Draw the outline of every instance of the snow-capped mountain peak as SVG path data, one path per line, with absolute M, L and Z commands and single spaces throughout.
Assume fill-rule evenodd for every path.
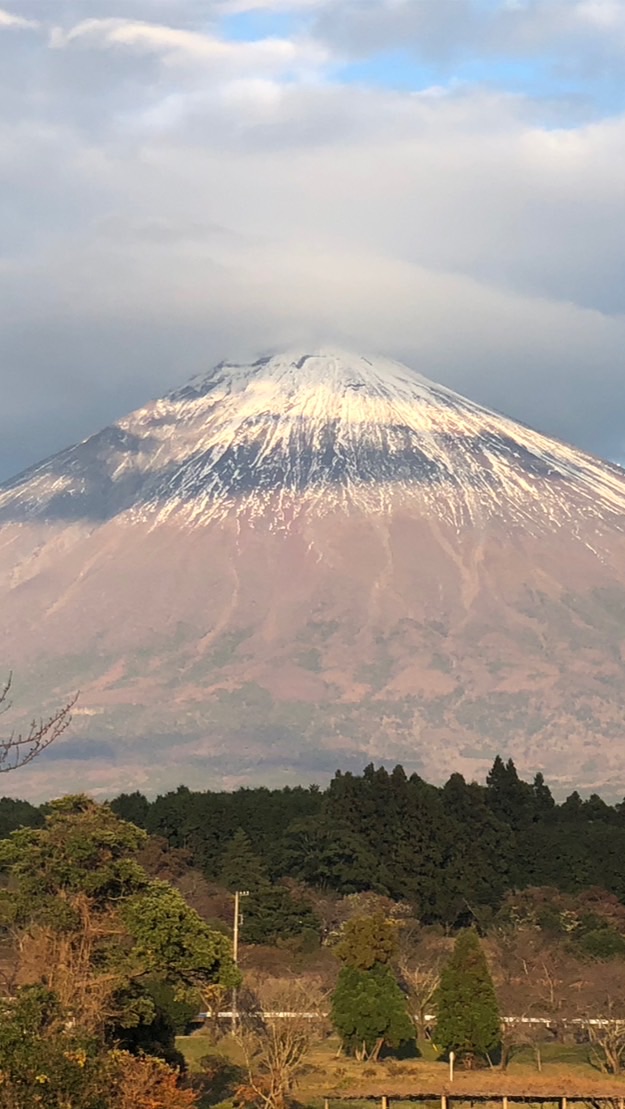
M 122 514 L 158 522 L 174 515 L 198 526 L 234 513 L 254 517 L 269 514 L 275 527 L 287 527 L 314 504 L 316 513 L 353 510 L 385 514 L 402 498 L 421 504 L 421 511 L 459 527 L 483 523 L 503 513 L 510 521 L 532 529 L 569 523 L 576 518 L 625 517 L 625 476 L 620 470 L 477 405 L 396 361 L 324 348 L 313 352 L 291 351 L 243 364 L 224 362 L 94 436 L 19 476 L 0 490 L 0 518 L 42 517 L 105 520 Z

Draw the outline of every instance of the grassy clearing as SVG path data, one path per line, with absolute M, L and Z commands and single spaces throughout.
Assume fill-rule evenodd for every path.
M 411 1095 L 449 1092 L 448 1064 L 435 1058 L 431 1045 L 425 1043 L 420 1057 L 404 1060 L 386 1059 L 375 1064 L 358 1062 L 340 1055 L 337 1037 L 330 1037 L 313 1045 L 308 1057 L 306 1069 L 295 1092 L 298 1102 L 315 1107 L 321 1106 L 325 1097 L 330 1098 L 330 1109 L 339 1109 L 343 1098 L 350 1098 L 349 1109 L 360 1109 L 358 1099 L 383 1096 L 407 1097 Z M 625 1095 L 625 1080 L 602 1075 L 590 1062 L 587 1045 L 545 1044 L 542 1048 L 542 1073 L 538 1073 L 532 1051 L 524 1048 L 516 1054 L 504 1074 L 498 1067 L 469 1072 L 457 1069 L 453 1087 L 454 1097 L 485 1095 L 564 1095 L 585 1097 Z M 207 1055 L 219 1055 L 240 1066 L 242 1060 L 236 1041 L 227 1036 L 216 1045 L 207 1034 L 199 1033 L 192 1036 L 179 1038 L 178 1045 L 193 1072 L 201 1071 L 200 1060 Z M 363 1100 L 363 1106 L 372 1106 Z

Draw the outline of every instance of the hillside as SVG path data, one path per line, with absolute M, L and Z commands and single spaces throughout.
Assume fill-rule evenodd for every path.
M 395 362 L 332 351 L 291 353 L 242 366 L 226 363 L 6 483 L 0 490 L 0 655 L 17 674 L 16 694 L 30 713 L 81 689 L 73 731 L 22 779 L 40 796 L 78 783 L 92 789 L 159 788 L 195 774 L 199 784 L 305 780 L 373 758 L 398 762 L 440 780 L 452 766 L 479 775 L 498 751 L 513 754 L 521 770 L 543 769 L 556 783 L 621 791 L 625 786 L 625 664 L 625 472 L 478 406 Z

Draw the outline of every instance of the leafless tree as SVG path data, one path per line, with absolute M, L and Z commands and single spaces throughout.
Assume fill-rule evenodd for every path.
M 606 962 L 596 961 L 590 965 L 587 985 L 584 994 L 582 1018 L 591 1047 L 591 1062 L 601 1070 L 611 1074 L 621 1074 L 625 1068 L 625 968 L 620 960 L 611 960 Z
M 400 954 L 399 969 L 402 979 L 408 991 L 418 1035 L 423 1035 L 427 1024 L 427 1016 L 431 1011 L 437 989 L 439 984 L 441 967 L 444 960 L 444 953 L 442 949 L 432 946 L 422 948 L 413 955 Z
M 546 941 L 538 928 L 522 926 L 513 930 L 502 930 L 489 939 L 488 946 L 490 959 L 501 1009 L 511 1019 L 503 1025 L 502 1066 L 504 1070 L 515 1054 L 526 1047 L 531 1049 L 537 1070 L 542 1071 L 542 1045 L 554 1037 L 562 1039 L 570 1021 L 579 1018 L 587 984 L 586 968 L 561 946 Z
M 293 1090 L 306 1064 L 306 1058 L 315 1039 L 319 1038 L 325 1028 L 324 1009 L 327 1005 L 327 997 L 309 981 L 302 983 L 295 979 L 268 981 L 257 986 L 251 997 L 255 999 L 253 1009 L 241 1012 L 240 1025 L 236 1034 L 245 1062 L 248 1083 L 239 1091 L 238 1098 L 241 1102 L 259 1103 L 266 1109 L 285 1109 L 291 1098 Z
M 67 728 L 71 721 L 71 712 L 77 701 L 78 693 L 62 707 L 54 712 L 47 718 L 33 719 L 27 731 L 23 732 L 12 731 L 6 738 L 0 740 L 0 773 L 6 773 L 28 764 L 60 736 Z M 0 715 L 6 713 L 11 707 L 9 696 L 12 684 L 12 675 L 10 674 L 0 691 Z
M 592 1046 L 591 1061 L 603 1071 L 612 1074 L 617 1075 L 622 1072 L 625 1061 L 625 1020 L 609 1019 L 598 1026 L 589 1024 L 587 1028 L 590 1041 Z

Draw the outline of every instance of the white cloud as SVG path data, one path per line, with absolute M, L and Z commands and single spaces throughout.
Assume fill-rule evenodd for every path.
M 0 67 L 0 201 L 3 256 L 0 266 L 0 364 L 4 403 L 0 418 L 0 467 L 5 473 L 81 436 L 221 356 L 242 357 L 264 347 L 326 340 L 375 349 L 414 361 L 426 373 L 501 409 L 600 451 L 623 442 L 625 319 L 622 261 L 625 251 L 625 116 L 580 124 L 569 105 L 442 81 L 416 94 L 341 84 L 331 73 L 341 36 L 361 17 L 359 44 L 371 53 L 392 34 L 409 43 L 417 13 L 431 49 L 448 54 L 475 35 L 476 5 L 460 0 L 394 4 L 341 0 L 311 6 L 304 16 L 311 38 L 228 41 L 205 17 L 225 8 L 189 0 L 159 0 L 160 21 L 138 18 L 155 5 L 133 0 L 134 18 L 109 18 L 109 0 L 67 0 L 65 26 L 55 29 L 49 50 L 43 36 L 6 36 Z M 500 11 L 483 49 L 519 51 L 556 41 L 554 28 L 607 16 L 571 0 L 534 0 Z M 23 0 L 25 17 L 51 10 L 40 0 Z M 316 15 L 323 16 L 324 39 L 313 38 Z M 28 58 L 30 82 L 18 82 Z
M 625 6 L 621 0 L 582 0 L 577 5 L 575 14 L 582 21 L 602 30 L 611 31 L 625 28 Z
M 217 11 L 225 15 L 231 15 L 257 11 L 276 13 L 304 11 L 323 6 L 328 0 L 218 0 Z
M 607 59 L 622 53 L 624 38 L 613 34 L 625 28 L 625 6 L 622 0 L 502 0 L 498 3 L 485 3 L 480 0 L 328 0 L 319 7 L 316 31 L 326 40 L 357 56 L 380 50 L 400 48 L 449 66 L 460 58 L 526 57 L 545 56 L 547 66 L 566 60 L 569 70 L 573 64 L 584 69 L 590 53 L 597 51 Z
M 0 10 L 0 28 L 29 29 L 35 29 L 40 25 L 37 21 L 18 16 L 1 8 Z
M 249 70 L 253 72 L 288 72 L 304 66 L 321 65 L 328 59 L 328 51 L 316 43 L 273 37 L 250 41 L 229 41 L 218 36 L 168 26 L 118 18 L 84 20 L 66 31 L 59 28 L 54 29 L 51 36 L 51 45 L 55 48 L 67 47 L 81 41 L 92 46 L 127 49 L 139 53 L 160 55 L 169 64 L 185 64 L 190 61 L 222 67 Z

